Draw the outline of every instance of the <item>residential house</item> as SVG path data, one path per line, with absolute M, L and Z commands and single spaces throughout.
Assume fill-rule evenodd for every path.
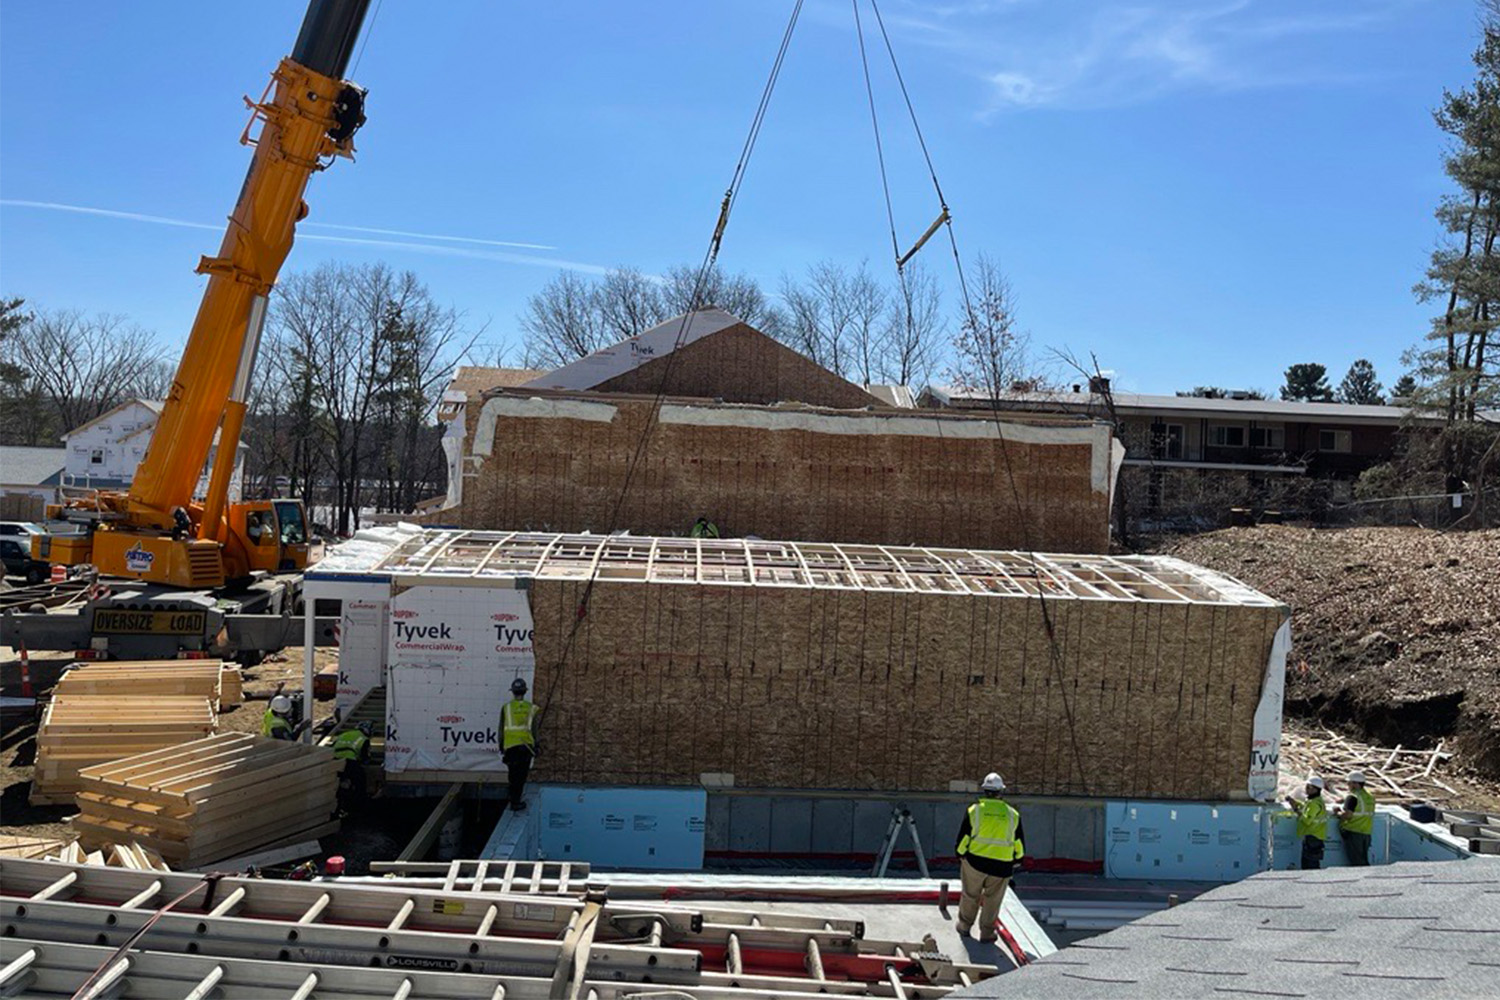
M 0 446 L 0 520 L 38 520 L 42 518 L 46 503 L 56 502 L 58 485 L 63 471 L 66 449 L 20 446 Z
M 133 398 L 63 435 L 66 454 L 60 485 L 68 487 L 128 489 L 133 481 L 136 469 L 144 457 L 164 405 L 163 401 Z M 240 443 L 229 487 L 229 500 L 240 500 L 246 445 Z M 209 475 L 217 455 L 218 432 L 194 494 L 197 498 L 206 495 Z
M 1412 414 L 1406 407 L 1256 399 L 1238 393 L 1219 399 L 1189 395 L 1157 395 L 1108 391 L 1108 384 L 1073 386 L 1070 391 L 1008 391 L 995 394 L 931 385 L 920 393 L 920 406 L 969 411 L 1087 414 L 1117 421 L 1126 451 L 1123 493 L 1136 512 L 1171 517 L 1190 507 L 1194 516 L 1220 517 L 1232 506 L 1305 508 L 1314 498 L 1320 504 L 1352 498 L 1352 484 L 1362 471 L 1393 458 L 1399 428 Z

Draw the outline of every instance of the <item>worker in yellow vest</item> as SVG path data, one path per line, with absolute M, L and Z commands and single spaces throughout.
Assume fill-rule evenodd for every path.
M 291 741 L 299 736 L 303 727 L 294 726 L 291 718 L 293 707 L 289 697 L 280 693 L 278 687 L 278 692 L 271 698 L 262 720 L 261 735 L 275 739 Z
M 1316 775 L 1307 777 L 1305 785 L 1305 800 L 1300 802 L 1289 797 L 1286 801 L 1296 818 L 1296 833 L 1301 845 L 1300 867 L 1305 870 L 1319 869 L 1324 856 L 1328 814 L 1322 796 L 1324 788 L 1324 779 Z
M 1374 797 L 1365 789 L 1366 777 L 1362 771 L 1349 772 L 1346 781 L 1350 789 L 1340 806 L 1335 809 L 1341 837 L 1349 863 L 1353 866 L 1368 866 L 1375 811 Z
M 364 799 L 367 794 L 367 777 L 365 768 L 369 761 L 370 739 L 373 732 L 373 722 L 361 721 L 356 727 L 344 731 L 337 736 L 332 745 L 335 759 L 343 762 L 338 789 L 338 796 L 341 806 L 347 809 Z
M 962 894 L 956 928 L 963 935 L 968 935 L 978 916 L 981 942 L 994 942 L 997 936 L 997 919 L 1012 873 L 1024 856 L 1022 823 L 1018 811 L 1000 798 L 1006 786 L 1000 774 L 992 772 L 981 782 L 981 798 L 967 809 L 959 830 L 956 851 L 961 861 Z
M 537 713 L 532 703 L 526 699 L 527 683 L 518 676 L 511 685 L 513 697 L 502 709 L 502 758 L 507 766 L 509 806 L 512 810 L 521 811 L 527 808 L 522 796 L 536 748 L 534 732 Z

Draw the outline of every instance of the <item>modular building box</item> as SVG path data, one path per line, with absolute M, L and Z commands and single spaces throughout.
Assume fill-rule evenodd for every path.
M 425 593 L 427 605 L 486 620 L 523 597 L 534 631 L 529 663 L 498 676 L 461 682 L 464 670 L 497 672 L 493 657 L 449 657 L 452 690 L 502 699 L 511 674 L 524 669 L 540 711 L 539 781 L 626 785 L 732 784 L 739 788 L 947 792 L 967 788 L 988 770 L 1001 771 L 1016 794 L 1212 800 L 1265 799 L 1274 794 L 1289 623 L 1287 607 L 1227 577 L 1174 559 L 801 543 L 435 530 L 391 528 L 358 559 L 335 554 L 307 577 L 310 590 L 339 578 L 390 587 L 393 617 L 405 593 Z M 457 588 L 452 600 L 431 599 L 443 587 Z

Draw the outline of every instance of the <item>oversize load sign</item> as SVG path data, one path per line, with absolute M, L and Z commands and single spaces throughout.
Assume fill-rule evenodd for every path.
M 386 771 L 397 772 L 409 770 L 489 771 L 500 770 L 500 711 L 517 676 L 531 685 L 534 673 L 533 626 L 526 592 L 508 588 L 417 586 L 395 595 L 390 602 L 387 712 Z
M 206 627 L 206 612 L 199 610 L 140 610 L 99 608 L 93 612 L 93 631 L 97 633 L 118 634 L 152 634 L 201 635 Z

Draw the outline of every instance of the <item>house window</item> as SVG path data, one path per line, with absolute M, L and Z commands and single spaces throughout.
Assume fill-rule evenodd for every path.
M 1179 459 L 1183 457 L 1185 434 L 1184 426 L 1180 424 L 1153 423 L 1151 427 L 1152 447 L 1152 457 L 1160 459 Z
M 104 464 L 105 458 L 105 453 L 103 448 L 95 448 L 90 451 L 90 465 L 95 466 Z
M 1212 446 L 1224 448 L 1243 448 L 1245 444 L 1245 427 L 1236 425 L 1214 425 L 1209 428 L 1209 441 Z
M 1251 447 L 1259 449 L 1284 450 L 1284 429 L 1279 427 L 1253 427 L 1250 431 L 1250 437 Z
M 1351 432 L 1347 430 L 1341 430 L 1321 429 L 1319 433 L 1319 450 L 1328 452 L 1347 453 L 1351 452 Z

